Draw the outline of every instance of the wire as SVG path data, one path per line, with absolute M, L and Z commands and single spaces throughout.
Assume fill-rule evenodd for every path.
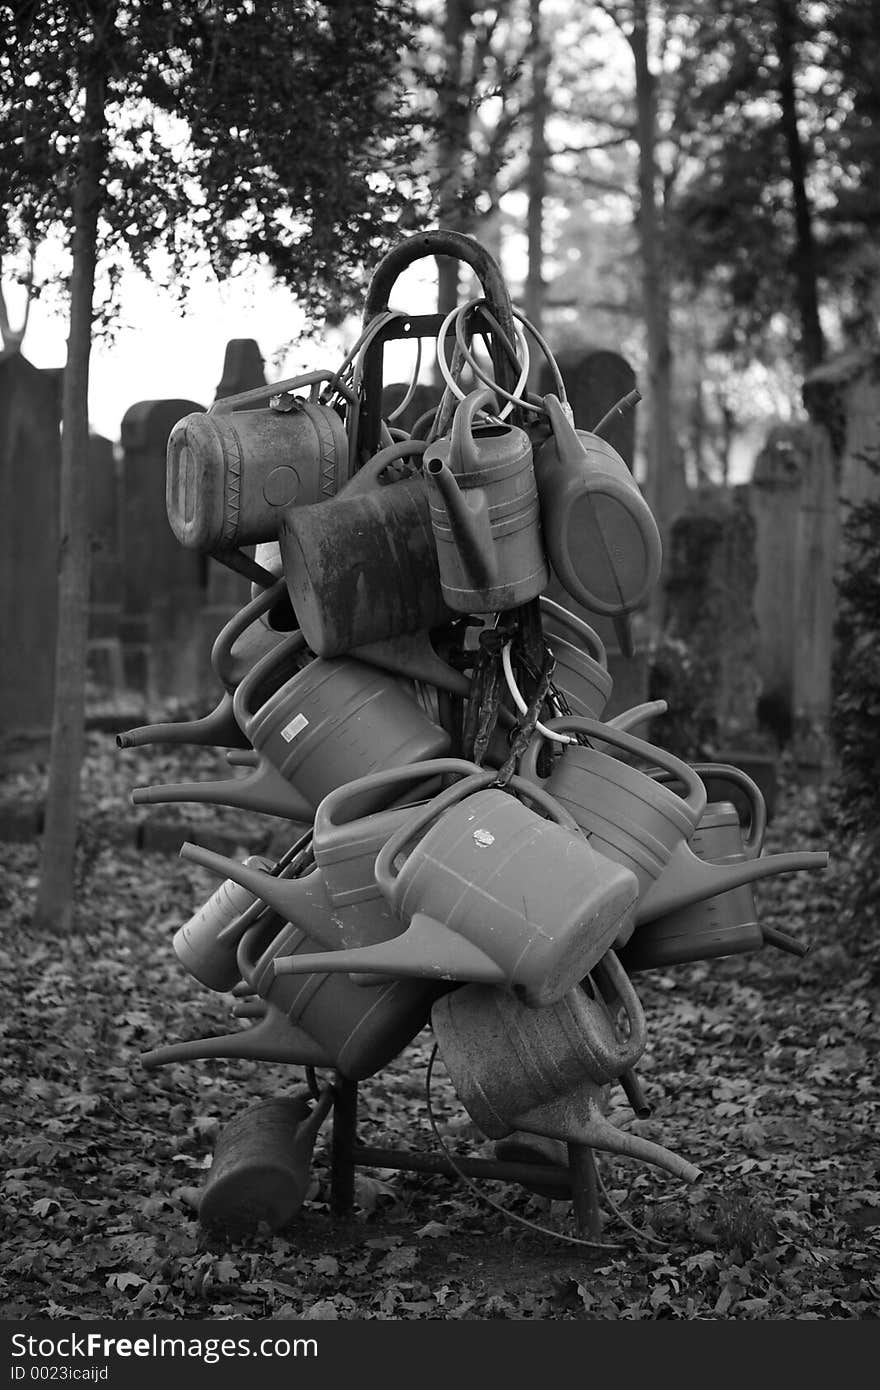
M 428 1063 L 426 1075 L 426 1103 L 428 1116 L 435 1139 L 458 1177 L 474 1194 L 478 1199 L 499 1212 L 509 1220 L 513 1220 L 543 1235 L 577 1245 L 602 1250 L 621 1250 L 627 1248 L 622 1245 L 570 1236 L 529 1220 L 510 1210 L 484 1192 L 458 1167 L 452 1154 L 439 1133 L 431 1104 L 430 1087 L 434 1063 L 439 1046 L 435 1043 Z
M 502 663 L 505 677 L 509 691 L 520 713 L 524 715 L 528 713 L 528 706 L 521 693 L 516 683 L 512 668 L 510 653 L 511 643 L 507 642 L 502 649 Z M 578 740 L 573 736 L 551 730 L 539 721 L 535 722 L 535 730 L 547 738 L 557 742 L 566 743 L 574 743 Z
M 465 340 L 463 328 L 464 319 L 470 311 L 481 304 L 480 299 L 473 299 L 451 311 L 446 317 L 437 336 L 436 351 L 438 367 L 448 387 L 459 400 L 463 400 L 465 395 L 450 369 L 446 359 L 445 338 L 454 320 L 456 327 L 456 346 L 478 379 L 509 402 L 495 418 L 504 419 L 514 407 L 523 405 L 522 397 L 528 376 L 530 361 L 528 345 L 524 335 L 517 327 L 516 331 L 519 350 L 520 375 L 513 392 L 508 392 L 483 370 Z M 534 410 L 539 410 L 538 406 L 528 406 Z

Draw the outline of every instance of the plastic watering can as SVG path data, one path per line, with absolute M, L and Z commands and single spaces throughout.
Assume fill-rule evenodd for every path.
M 474 424 L 476 411 L 497 408 L 491 389 L 482 386 L 465 397 L 456 408 L 450 436 L 431 443 L 424 454 L 423 473 L 429 490 L 431 523 L 437 551 L 443 597 L 455 612 L 494 612 L 519 606 L 538 596 L 550 580 L 540 527 L 540 513 L 529 435 L 517 426 L 500 423 Z
M 612 693 L 613 680 L 607 668 L 607 655 L 603 642 L 594 629 L 563 607 L 542 595 L 538 600 L 545 639 L 556 660 L 552 683 L 568 703 L 570 713 L 580 716 L 600 718 Z
M 210 989 L 221 992 L 229 991 L 240 981 L 240 971 L 237 959 L 237 938 L 231 940 L 222 933 L 256 900 L 255 896 L 228 877 L 189 919 L 179 927 L 171 943 L 177 958 L 191 976 Z M 245 867 L 268 869 L 271 861 L 259 856 L 251 856 L 244 861 Z
M 366 946 L 400 935 L 403 925 L 376 882 L 374 871 L 376 856 L 392 834 L 409 823 L 414 812 L 412 804 L 358 814 L 354 811 L 375 793 L 387 801 L 397 788 L 410 784 L 414 798 L 425 784 L 433 790 L 438 776 L 472 774 L 475 766 L 461 759 L 431 759 L 399 768 L 387 769 L 341 786 L 324 797 L 316 810 L 312 838 L 313 869 L 294 879 L 271 875 L 250 859 L 242 864 L 196 845 L 183 843 L 179 855 L 216 873 L 227 875 L 249 899 L 259 898 L 285 919 L 309 934 L 317 944 L 331 950 Z M 375 974 L 357 978 L 373 986 L 378 982 Z
M 166 465 L 166 507 L 172 531 L 183 546 L 208 554 L 275 539 L 283 509 L 314 502 L 336 493 L 347 477 L 349 449 L 345 427 L 336 411 L 317 402 L 288 398 L 291 409 L 281 412 L 264 405 L 256 409 L 234 409 L 238 397 L 225 398 L 208 412 L 193 412 L 175 423 L 168 439 Z M 248 393 L 265 399 L 313 381 L 315 373 Z
M 266 1008 L 257 1022 L 227 1034 L 195 1039 L 164 1045 L 142 1054 L 141 1063 L 148 1070 L 174 1063 L 211 1059 L 230 1059 L 281 1063 L 307 1067 L 334 1067 L 334 1058 L 326 1049 L 302 1030 L 292 1026 L 278 1009 Z
M 574 427 L 570 414 L 556 395 L 544 396 L 553 436 L 537 450 L 534 461 L 545 545 L 554 571 L 571 597 L 592 611 L 613 617 L 638 607 L 656 584 L 661 571 L 661 542 L 656 522 L 623 458 L 601 437 Z
M 264 1221 L 272 1231 L 284 1228 L 302 1207 L 309 1186 L 312 1155 L 319 1131 L 333 1104 L 333 1090 L 328 1087 L 323 1090 L 313 1108 L 309 1103 L 310 1095 L 306 1087 L 288 1097 L 278 1097 L 260 1101 L 235 1116 L 218 1134 L 211 1167 L 200 1199 L 199 1218 L 203 1225 L 242 1233 Z
M 591 719 L 573 717 L 546 721 L 548 731 L 582 733 L 669 772 L 684 790 L 681 796 L 645 772 L 606 753 L 579 743 L 566 743 L 548 778 L 539 783 L 569 811 L 597 851 L 633 871 L 639 883 L 640 904 L 652 883 L 661 875 L 677 846 L 691 837 L 706 807 L 707 795 L 703 782 L 688 764 L 659 748 L 607 724 Z M 544 736 L 537 732 L 520 761 L 521 776 L 537 782 L 537 761 Z M 631 934 L 635 921 L 631 918 L 615 945 L 622 946 Z
M 227 691 L 213 711 L 199 719 L 190 721 L 175 721 L 138 727 L 116 735 L 116 744 L 120 749 L 165 742 L 175 744 L 189 744 L 197 746 L 214 746 L 247 749 L 251 746 L 235 719 L 231 694 Z
M 273 967 L 279 957 L 306 958 L 314 954 L 317 942 L 298 926 L 288 922 L 263 951 L 253 952 L 251 942 L 260 939 L 255 929 L 244 937 L 239 956 L 243 976 L 267 1004 L 281 1015 L 287 1028 L 297 1037 L 301 1054 L 316 1046 L 340 1073 L 358 1081 L 376 1073 L 402 1051 L 427 1023 L 431 1007 L 442 987 L 435 981 L 394 981 L 365 988 L 354 983 L 346 973 L 313 972 L 279 975 Z
M 339 497 L 310 506 L 290 509 L 284 516 L 278 536 L 289 594 L 299 623 L 310 648 L 320 657 L 331 658 L 371 643 L 447 624 L 453 616 L 442 594 L 427 493 L 421 474 L 384 485 L 375 485 L 376 465 L 383 455 L 374 456 Z
M 295 632 L 259 661 L 239 684 L 234 697 L 235 716 L 251 744 L 276 769 L 307 810 L 300 818 L 311 821 L 318 803 L 330 791 L 368 773 L 442 756 L 449 749 L 450 737 L 387 672 L 350 658 L 316 659 L 297 670 L 295 661 L 303 642 L 302 634 Z M 273 692 L 264 700 L 266 688 Z
M 745 790 L 752 808 L 751 823 L 744 842 L 741 836 L 738 813 L 732 803 L 711 803 L 689 843 L 680 842 L 660 877 L 643 893 L 636 915 L 637 923 L 650 922 L 677 912 L 705 899 L 715 900 L 712 915 L 717 927 L 735 926 L 744 916 L 746 925 L 755 920 L 755 906 L 751 893 L 732 899 L 726 895 L 760 879 L 794 871 L 824 869 L 828 863 L 828 852 L 794 852 L 765 855 L 761 853 L 766 817 L 762 793 L 750 777 L 729 765 L 702 764 L 694 767 L 701 777 L 726 780 Z M 719 895 L 725 895 L 725 902 L 717 902 Z
M 691 1170 L 666 1149 L 615 1129 L 601 1111 L 602 1088 L 640 1057 L 646 1042 L 645 1016 L 631 983 L 611 951 L 603 960 L 616 992 L 605 1002 L 589 980 L 571 990 L 553 1006 L 528 1009 L 508 990 L 473 984 L 464 986 L 440 998 L 431 1011 L 431 1024 L 454 1088 L 477 1126 L 488 1138 L 501 1139 L 519 1130 L 638 1157 L 684 1175 Z M 628 1031 L 617 1020 L 625 1015 Z
M 555 1002 L 592 967 L 629 923 L 638 893 L 634 876 L 591 849 L 564 810 L 531 783 L 512 777 L 510 787 L 547 811 L 548 821 L 506 791 L 492 786 L 497 772 L 475 768 L 475 772 L 419 808 L 381 847 L 374 866 L 375 881 L 407 929 L 401 935 L 378 945 L 276 963 L 276 971 L 312 969 L 344 970 L 393 976 L 508 984 L 534 1008 Z
M 211 653 L 211 664 L 216 674 L 228 691 L 233 691 L 255 663 L 267 653 L 275 649 L 295 624 L 284 578 L 280 578 L 256 596 L 227 622 L 216 637 Z M 276 628 L 260 620 L 267 617 L 284 624 Z

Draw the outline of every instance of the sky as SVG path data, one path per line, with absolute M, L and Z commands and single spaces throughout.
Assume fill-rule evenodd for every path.
M 121 296 L 122 311 L 113 342 L 94 341 L 90 366 L 89 416 L 93 431 L 113 441 L 119 440 L 122 416 L 135 402 L 152 399 L 183 398 L 206 408 L 213 403 L 222 374 L 226 343 L 233 338 L 253 338 L 260 345 L 267 382 L 322 368 L 336 370 L 360 327 L 354 320 L 346 331 L 329 333 L 322 342 L 289 347 L 303 325 L 293 294 L 273 282 L 269 272 L 256 268 L 251 273 L 221 285 L 207 279 L 194 284 L 182 309 L 170 292 L 164 291 L 138 272 L 126 273 Z M 32 305 L 23 347 L 24 356 L 39 368 L 62 368 L 66 359 L 67 326 L 63 315 L 38 300 Z M 413 312 L 433 312 L 434 302 L 429 276 L 406 273 L 411 277 L 399 286 L 406 297 L 392 296 L 392 305 Z M 397 359 L 389 346 L 386 378 L 410 379 L 412 350 L 402 346 Z M 4 283 L 13 328 L 19 320 L 21 304 L 14 287 Z

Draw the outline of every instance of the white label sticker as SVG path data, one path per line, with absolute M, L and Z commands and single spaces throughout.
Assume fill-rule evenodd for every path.
M 308 726 L 309 720 L 302 714 L 297 714 L 281 731 L 281 736 L 288 743 L 294 740 L 300 732 Z

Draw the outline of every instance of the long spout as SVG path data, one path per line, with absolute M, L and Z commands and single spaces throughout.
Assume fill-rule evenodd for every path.
M 215 781 L 160 784 L 133 788 L 130 799 L 134 805 L 149 805 L 176 802 L 200 802 L 240 808 L 295 821 L 312 822 L 315 810 L 272 765 L 265 762 L 248 777 Z
M 415 914 L 405 932 L 384 942 L 342 950 L 277 957 L 273 963 L 275 975 L 345 972 L 386 977 L 453 980 L 502 985 L 507 982 L 505 973 L 490 957 L 470 942 L 423 914 Z
M 827 868 L 829 857 L 827 852 L 793 852 L 770 855 L 724 864 L 701 860 L 685 845 L 680 845 L 662 874 L 651 886 L 641 900 L 636 912 L 636 925 L 652 920 L 702 900 L 766 877 L 802 870 L 815 870 Z
M 286 879 L 265 872 L 186 841 L 181 847 L 179 856 L 234 881 L 248 889 L 286 920 L 293 923 L 331 951 L 339 944 L 339 929 L 332 914 L 322 874 L 318 869 L 298 879 Z
M 127 748 L 163 742 L 170 743 L 249 749 L 251 745 L 234 718 L 232 695 L 227 691 L 213 711 L 199 719 L 192 721 L 178 721 L 142 726 L 116 734 L 117 748 Z
M 314 1067 L 335 1066 L 335 1059 L 301 1028 L 290 1023 L 278 1011 L 272 1011 L 258 1024 L 228 1034 L 165 1045 L 142 1054 L 141 1061 L 144 1068 L 151 1069 L 171 1063 L 216 1058 L 229 1058 L 288 1063 L 295 1065 Z
M 436 491 L 445 508 L 450 528 L 463 566 L 470 582 L 475 588 L 491 588 L 498 582 L 497 567 L 485 494 L 482 489 L 461 490 L 454 475 L 443 459 L 429 456 L 422 465 L 428 486 Z

